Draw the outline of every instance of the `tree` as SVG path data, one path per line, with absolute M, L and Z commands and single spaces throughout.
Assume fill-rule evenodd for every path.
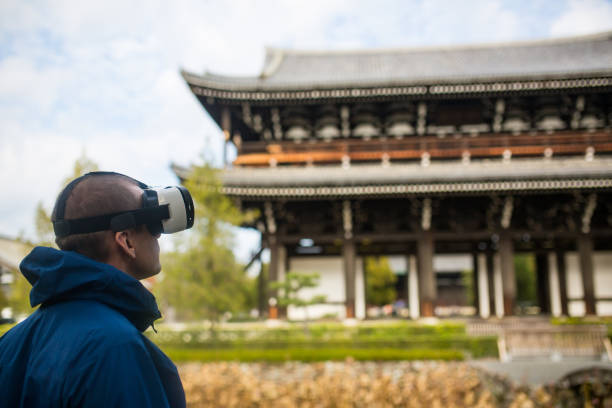
M 536 283 L 535 262 L 534 255 L 514 255 L 514 264 L 516 280 L 516 285 L 517 293 L 516 298 L 519 303 L 523 305 L 533 305 L 537 304 Z
M 46 210 L 41 200 L 39 201 L 36 208 L 35 217 L 35 228 L 37 237 L 36 244 L 38 245 L 54 247 L 55 246 L 54 242 L 55 236 L 52 224 L 50 211 Z M 72 180 L 92 171 L 98 171 L 99 168 L 97 164 L 86 156 L 85 152 L 83 151 L 80 157 L 74 162 L 72 173 L 65 178 L 62 183 L 61 188 L 62 189 Z
M 280 282 L 274 282 L 270 283 L 270 288 L 274 290 L 278 290 L 278 304 L 283 307 L 292 306 L 300 308 L 304 308 L 305 316 L 305 325 L 309 322 L 308 310 L 308 306 L 326 302 L 326 296 L 322 295 L 318 295 L 308 298 L 303 298 L 300 294 L 300 290 L 307 288 L 314 288 L 319 286 L 319 281 L 320 275 L 317 273 L 305 274 L 307 273 L 288 272 L 285 277 L 284 281 Z
M 183 239 L 176 241 L 174 250 L 163 254 L 162 262 L 163 268 L 160 278 L 160 284 L 155 286 L 155 292 L 162 303 L 173 308 L 178 319 L 208 319 L 214 322 L 219 320 L 224 313 L 244 310 L 253 284 L 241 266 L 236 262 L 233 252 L 233 227 L 251 219 L 254 214 L 242 214 L 230 199 L 222 194 L 217 170 L 207 165 L 194 167 L 185 185 L 191 193 L 195 204 L 195 221 L 193 230 L 189 231 Z
M 365 261 L 366 281 L 366 301 L 368 305 L 373 305 L 380 306 L 391 303 L 396 300 L 397 296 L 395 285 L 397 278 L 393 273 L 386 257 L 366 257 Z
M 32 287 L 21 273 L 15 273 L 8 301 L 14 314 L 27 314 L 33 311 L 29 301 L 29 293 Z M 39 201 L 36 208 L 34 220 L 35 226 L 36 238 L 33 244 L 43 246 L 56 247 L 54 242 L 55 236 L 51 220 L 50 211 L 46 210 L 42 202 L 43 201 Z M 98 165 L 86 156 L 84 151 L 81 156 L 74 163 L 72 173 L 63 180 L 61 187 L 62 189 L 72 180 L 89 172 L 98 170 Z

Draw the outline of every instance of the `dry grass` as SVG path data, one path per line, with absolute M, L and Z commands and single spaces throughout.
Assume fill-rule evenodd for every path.
M 301 407 L 305 408 L 344 407 L 422 407 L 435 408 L 508 406 L 514 408 L 546 407 L 553 406 L 553 397 L 541 389 L 534 391 L 513 389 L 507 382 L 487 375 L 462 363 L 412 362 L 380 363 L 348 361 L 343 363 L 328 363 L 245 364 L 233 363 L 183 364 L 180 369 L 189 407 Z

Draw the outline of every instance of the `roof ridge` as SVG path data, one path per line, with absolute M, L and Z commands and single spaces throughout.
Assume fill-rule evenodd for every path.
M 272 59 L 274 54 L 281 53 L 286 56 L 291 55 L 336 55 L 359 54 L 372 54 L 393 52 L 442 51 L 451 51 L 477 49 L 484 49 L 504 47 L 524 47 L 545 45 L 564 44 L 590 41 L 597 40 L 612 40 L 612 30 L 595 33 L 551 38 L 530 39 L 517 41 L 489 42 L 470 44 L 471 43 L 424 46 L 392 47 L 349 49 L 296 49 L 266 46 L 266 60 Z

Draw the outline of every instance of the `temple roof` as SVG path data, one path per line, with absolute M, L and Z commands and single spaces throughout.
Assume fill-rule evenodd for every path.
M 612 189 L 612 158 L 597 158 L 589 162 L 582 158 L 536 159 L 514 159 L 509 162 L 498 160 L 474 160 L 468 164 L 457 162 L 433 162 L 426 167 L 418 163 L 381 165 L 359 164 L 345 168 L 337 166 L 256 168 L 243 168 L 239 167 L 223 170 L 222 177 L 225 194 L 243 197 L 283 197 L 308 198 L 325 196 L 329 197 L 371 195 L 392 195 L 446 193 L 471 193 L 501 191 L 551 191 L 585 189 Z M 186 178 L 190 170 L 174 165 L 174 172 L 181 178 Z
M 271 48 L 267 50 L 264 66 L 260 75 L 253 77 L 233 77 L 207 73 L 200 75 L 183 72 L 183 76 L 190 85 L 229 91 L 264 91 L 328 89 L 350 87 L 400 86 L 482 82 L 595 77 L 612 76 L 612 31 L 593 35 L 561 39 L 481 45 L 399 49 L 380 49 L 345 51 L 303 51 Z

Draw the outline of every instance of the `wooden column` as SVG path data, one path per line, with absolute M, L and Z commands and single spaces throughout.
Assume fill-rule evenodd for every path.
M 269 269 L 268 274 L 269 282 L 278 282 L 279 258 L 279 245 L 276 236 L 269 236 L 269 246 L 270 256 Z M 278 319 L 278 291 L 275 289 L 271 289 L 269 292 L 268 302 L 269 312 L 269 319 Z
M 550 287 L 549 271 L 548 258 L 546 253 L 536 253 L 536 268 L 537 290 L 538 305 L 542 314 L 550 314 L 551 310 Z
M 278 244 L 277 267 L 277 281 L 281 282 L 285 281 L 287 272 L 289 267 L 289 260 L 287 254 L 286 246 L 283 244 Z M 282 306 L 280 305 L 277 307 L 279 318 L 287 319 L 287 306 Z
M 478 298 L 479 308 L 479 316 L 483 318 L 487 318 L 491 316 L 490 297 L 490 291 L 491 285 L 488 277 L 487 258 L 485 253 L 479 253 L 476 258 L 476 262 L 478 274 L 478 286 L 476 289 L 479 294 Z
M 409 283 L 409 301 L 410 315 L 412 319 L 418 319 L 420 316 L 419 293 L 419 289 L 418 268 L 416 258 L 414 255 L 409 255 L 407 260 L 409 273 L 408 277 Z
M 227 161 L 227 144 L 230 139 L 231 129 L 231 121 L 229 109 L 228 107 L 224 107 L 221 113 L 221 126 L 224 134 L 223 155 L 223 164 L 225 168 Z
M 433 261 L 434 249 L 433 238 L 431 232 L 425 230 L 418 239 L 417 247 L 418 253 L 418 262 L 420 306 L 421 316 L 426 317 L 430 317 L 434 316 L 434 310 L 436 298 L 436 281 L 433 266 Z
M 476 317 L 481 315 L 479 286 L 479 280 L 480 282 L 479 272 L 478 253 L 474 252 L 472 255 L 472 274 L 473 272 L 472 280 L 473 290 L 472 288 L 473 294 L 473 305 L 476 310 Z
M 355 244 L 353 239 L 345 239 L 343 247 L 343 261 L 345 285 L 345 296 L 346 318 L 355 318 L 355 274 L 356 252 Z
M 486 263 L 487 283 L 488 281 L 487 289 L 488 287 L 489 309 L 490 315 L 497 315 L 495 296 L 495 277 L 494 258 L 494 254 L 491 252 L 486 252 Z
M 569 316 L 568 307 L 567 282 L 566 268 L 565 259 L 565 255 L 563 251 L 560 250 L 556 251 L 557 268 L 558 274 L 559 286 L 561 309 L 561 314 L 565 316 Z
M 504 314 L 506 316 L 511 316 L 514 314 L 514 310 L 516 295 L 516 282 L 514 264 L 514 256 L 513 243 L 511 237 L 508 233 L 500 233 L 499 249 L 502 278 Z
M 267 272 L 265 270 L 263 262 L 260 261 L 260 270 L 259 275 L 257 280 L 258 300 L 258 307 L 259 317 L 264 316 L 268 308 L 268 297 Z
M 594 276 L 593 265 L 593 245 L 591 236 L 587 234 L 581 234 L 577 239 L 577 243 L 579 262 L 583 285 L 585 309 L 587 315 L 594 315 L 595 313 Z

